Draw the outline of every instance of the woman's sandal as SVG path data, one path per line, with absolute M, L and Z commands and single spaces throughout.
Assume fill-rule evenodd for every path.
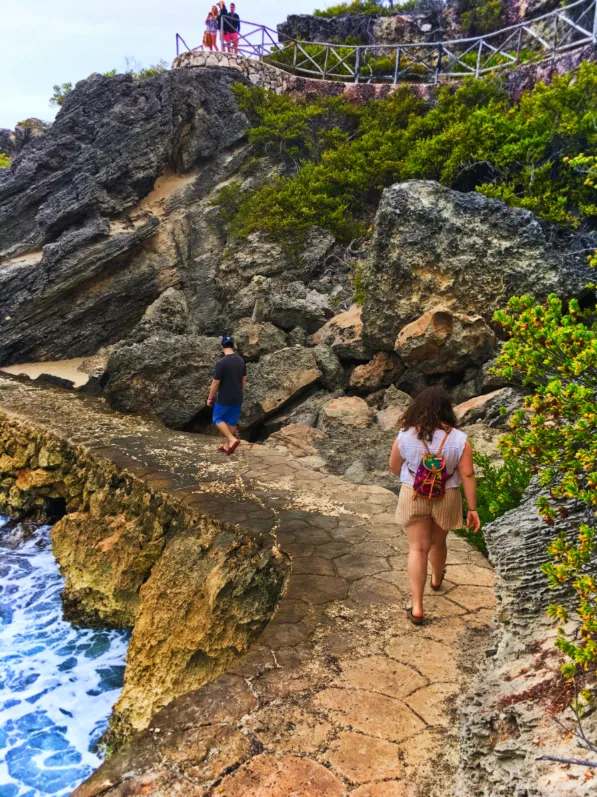
M 442 584 L 446 574 L 446 568 L 444 568 L 442 572 L 439 585 L 434 585 L 433 580 L 433 573 L 431 574 L 430 583 L 432 590 L 437 591 L 435 592 L 440 591 Z
M 424 616 L 417 616 L 413 615 L 412 606 L 406 610 L 407 617 L 413 624 L 418 625 L 422 625 L 424 622 Z

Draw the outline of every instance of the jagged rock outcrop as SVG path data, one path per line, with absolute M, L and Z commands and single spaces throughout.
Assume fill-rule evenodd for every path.
M 357 360 L 366 362 L 371 358 L 363 341 L 363 326 L 361 312 L 361 308 L 355 304 L 350 309 L 335 316 L 313 335 L 313 344 L 328 344 L 341 360 Z
M 403 42 L 430 41 L 436 40 L 445 25 L 445 21 L 439 4 L 427 3 L 428 9 L 416 9 L 410 13 L 398 13 L 392 16 L 384 16 L 373 14 L 346 14 L 330 17 L 323 17 L 304 14 L 293 14 L 288 16 L 285 22 L 278 25 L 278 34 L 282 42 L 288 38 L 311 42 L 344 43 L 348 38 L 352 44 L 394 44 Z
M 256 322 L 249 318 L 243 318 L 233 328 L 233 336 L 238 353 L 247 361 L 256 361 L 262 355 L 274 352 L 287 346 L 287 337 L 284 332 L 269 322 Z
M 247 371 L 247 386 L 239 426 L 245 429 L 263 420 L 281 408 L 320 379 L 322 373 L 318 366 L 313 350 L 296 346 L 283 349 L 277 352 L 263 356 L 258 363 L 249 364 Z
M 439 308 L 427 313 L 409 324 L 400 331 L 395 344 L 395 350 L 406 365 L 426 374 L 445 373 L 462 370 L 472 365 L 479 365 L 488 360 L 495 350 L 495 335 L 480 316 L 469 316 L 452 312 Z
M 594 276 L 587 260 L 587 253 L 597 248 L 597 234 L 572 233 L 538 220 L 532 213 L 476 193 L 458 193 L 433 182 L 409 181 L 385 189 L 377 214 L 371 251 L 365 267 L 366 296 L 362 313 L 364 342 L 375 349 L 393 350 L 396 337 L 403 327 L 440 304 L 454 313 L 480 314 L 489 322 L 495 310 L 504 306 L 511 295 L 531 292 L 539 301 L 552 292 L 564 297 L 581 295 Z
M 551 589 L 540 565 L 547 560 L 546 547 L 559 533 L 574 534 L 581 516 L 579 509 L 569 505 L 567 520 L 558 519 L 553 527 L 547 526 L 539 516 L 536 507 L 537 489 L 531 486 L 520 506 L 485 527 L 484 533 L 497 575 L 498 625 L 479 678 L 461 712 L 463 723 L 460 766 L 454 786 L 454 793 L 467 797 L 554 797 L 562 795 L 589 796 L 595 789 L 586 778 L 578 777 L 579 768 L 563 768 L 559 763 L 536 760 L 541 756 L 595 760 L 594 756 L 579 748 L 576 739 L 566 729 L 574 730 L 572 716 L 566 709 L 571 697 L 559 673 L 560 657 L 554 646 L 555 630 L 545 615 L 548 604 L 557 601 L 572 607 L 571 594 L 567 588 Z M 597 723 L 594 714 L 583 721 L 588 738 L 595 738 Z M 593 573 L 597 563 L 594 558 L 592 566 Z
M 179 284 L 187 263 L 202 243 L 193 236 L 191 218 L 171 211 L 167 224 L 163 218 L 164 204 L 177 189 L 190 189 L 187 204 L 194 205 L 238 164 L 233 156 L 247 129 L 247 120 L 237 106 L 230 87 L 241 77 L 226 70 L 173 70 L 139 83 L 127 74 L 109 78 L 95 75 L 79 84 L 65 102 L 54 124 L 44 136 L 32 140 L 0 177 L 0 363 L 93 354 L 102 345 L 123 339 L 162 290 Z M 197 178 L 196 194 L 189 184 Z M 228 157 L 213 160 L 228 150 Z

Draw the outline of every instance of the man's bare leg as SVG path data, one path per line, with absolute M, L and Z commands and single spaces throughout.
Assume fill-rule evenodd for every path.
M 236 438 L 232 431 L 230 426 L 225 422 L 221 421 L 216 424 L 218 430 L 226 439 L 229 447 L 235 442 Z M 235 429 L 237 427 L 231 427 Z

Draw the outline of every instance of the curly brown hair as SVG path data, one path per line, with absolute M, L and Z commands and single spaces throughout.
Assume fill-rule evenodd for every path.
M 405 430 L 413 427 L 417 428 L 417 437 L 421 440 L 432 441 L 434 432 L 444 426 L 455 428 L 459 427 L 450 397 L 444 387 L 439 385 L 426 388 L 412 401 L 400 420 L 400 427 Z

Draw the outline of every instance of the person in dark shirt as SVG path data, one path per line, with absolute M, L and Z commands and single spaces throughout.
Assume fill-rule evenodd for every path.
M 238 53 L 238 44 L 240 37 L 240 29 L 241 23 L 239 15 L 235 11 L 235 3 L 230 3 L 230 11 L 223 15 L 223 42 L 228 52 Z
M 223 353 L 222 357 L 216 363 L 214 376 L 207 401 L 208 406 L 213 406 L 213 423 L 227 440 L 227 444 L 218 449 L 228 455 L 232 454 L 240 444 L 240 440 L 236 438 L 238 420 L 240 415 L 247 378 L 246 363 L 234 350 L 234 340 L 226 335 L 221 342 Z

